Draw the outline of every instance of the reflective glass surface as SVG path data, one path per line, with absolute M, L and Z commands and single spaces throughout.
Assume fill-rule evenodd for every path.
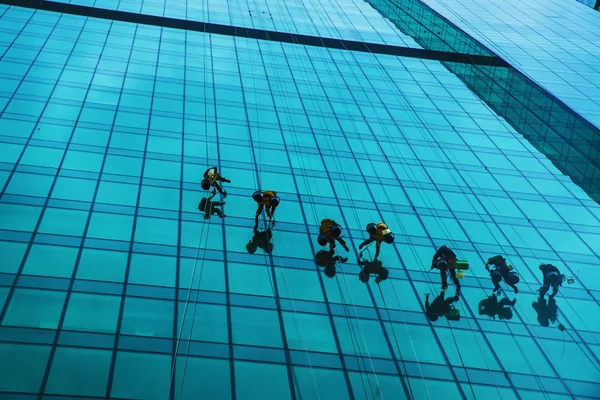
M 510 0 L 501 2 L 473 0 L 424 0 L 423 2 L 438 12 L 474 38 L 508 61 L 515 67 L 600 129 L 600 81 L 598 77 L 600 70 L 600 15 L 591 8 L 574 1 L 554 0 L 536 0 L 524 2 L 516 0 Z M 581 0 L 582 3 L 598 7 L 599 2 Z
M 598 398 L 600 391 L 600 286 L 597 266 L 600 238 L 600 207 L 439 61 L 213 34 L 12 6 L 0 6 L 0 389 L 1 399 L 274 399 L 538 399 Z M 430 270 L 432 256 L 443 243 L 469 264 L 457 300 L 452 279 L 444 300 L 453 311 L 434 315 L 431 304 L 440 299 L 440 272 Z M 367 225 L 383 221 L 395 236 L 392 243 L 382 242 L 379 258 L 390 276 L 378 283 L 367 262 L 374 262 L 376 243 L 358 248 L 369 236 Z M 517 295 L 503 282 L 498 297 L 484 263 L 495 254 L 504 255 L 520 278 Z M 563 283 L 554 302 L 536 300 L 543 278 L 538 265 L 551 262 L 575 282 Z M 367 34 L 391 25 L 373 10 L 363 18 L 349 7 L 344 14 Z M 341 225 L 342 235 L 332 255 L 318 240 L 323 218 Z M 258 205 L 252 195 L 257 191 L 276 191 L 280 200 L 271 222 L 264 210 L 254 222 Z M 137 10 L 182 10 L 193 15 L 197 8 L 131 1 L 119 3 Z M 226 181 L 217 182 L 227 195 L 202 188 L 205 171 L 214 166 Z M 319 24 L 292 14 L 280 23 L 322 28 Z M 488 312 L 495 298 L 505 306 L 498 314 Z M 323 19 L 327 6 L 307 2 Z

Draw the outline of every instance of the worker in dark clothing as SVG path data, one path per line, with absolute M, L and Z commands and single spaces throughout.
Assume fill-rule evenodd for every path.
M 447 281 L 447 277 L 448 273 L 449 273 L 456 287 L 456 295 L 459 296 L 460 292 L 460 283 L 456 275 L 456 271 L 455 267 L 456 261 L 456 256 L 454 252 L 449 248 L 445 245 L 442 245 L 436 252 L 433 257 L 432 262 L 431 269 L 436 269 L 440 270 L 441 279 L 442 285 L 442 290 L 445 290 L 448 286 Z
M 518 293 L 518 289 L 515 284 L 519 282 L 519 277 L 516 273 L 512 271 L 512 266 L 507 266 L 506 259 L 499 255 L 497 255 L 487 260 L 485 268 L 490 272 L 490 276 L 495 287 L 494 289 L 494 293 L 500 291 L 500 282 L 504 279 L 505 282 L 513 289 L 515 294 Z
M 387 225 L 382 222 L 376 223 L 369 223 L 366 228 L 366 230 L 369 234 L 369 238 L 367 239 L 359 245 L 359 250 L 366 246 L 375 241 L 376 245 L 375 259 L 377 259 L 380 253 L 381 243 L 385 242 L 389 244 L 393 243 L 394 239 L 394 235 L 388 227 Z M 358 256 L 362 257 L 362 251 Z
M 254 235 L 251 240 L 247 243 L 246 248 L 249 254 L 254 254 L 259 247 L 266 253 L 271 253 L 273 250 L 273 245 L 270 241 L 272 237 L 272 233 L 270 228 L 268 228 L 264 231 L 260 232 L 256 226 L 255 226 L 253 231 Z
M 325 275 L 331 278 L 331 277 L 335 276 L 336 270 L 336 262 L 344 263 L 348 261 L 348 258 L 339 256 L 340 255 L 334 256 L 334 250 L 330 249 L 329 251 L 322 250 L 318 251 L 314 258 L 315 262 L 319 267 L 323 267 Z
M 264 209 L 268 217 L 269 223 L 276 224 L 272 220 L 276 207 L 279 205 L 280 201 L 279 197 L 277 196 L 277 192 L 268 190 L 263 192 L 257 191 L 251 197 L 258 203 L 258 207 L 257 211 L 255 215 L 255 223 L 258 224 L 258 219 Z
M 533 307 L 537 314 L 537 320 L 540 325 L 546 327 L 550 326 L 551 322 L 553 324 L 557 322 L 558 314 L 558 308 L 556 304 L 556 300 L 554 298 L 550 298 L 547 300 L 541 297 L 537 299 L 537 301 L 532 303 L 532 307 Z M 558 327 L 561 331 L 565 329 L 563 324 L 559 323 Z
M 440 296 L 439 294 L 430 305 L 429 299 L 430 293 L 426 294 L 425 308 L 428 319 L 432 321 L 436 321 L 441 316 L 445 316 L 449 320 L 460 320 L 460 313 L 458 309 L 454 307 L 453 303 L 459 300 L 458 294 L 451 298 L 445 299 L 445 291 L 441 291 Z
M 226 179 L 220 175 L 218 171 L 217 172 L 217 167 L 213 167 L 208 169 L 204 173 L 204 178 L 201 183 L 201 185 L 204 190 L 209 190 L 211 186 L 213 189 L 212 194 L 215 195 L 217 190 L 225 197 L 227 196 L 227 192 L 223 190 L 223 189 L 219 183 L 219 181 L 229 183 L 232 181 Z
M 479 302 L 479 315 L 487 315 L 490 317 L 495 319 L 497 314 L 500 320 L 510 320 L 513 316 L 513 312 L 511 307 L 515 305 L 517 300 L 516 299 L 512 300 L 512 301 L 505 297 L 498 301 L 497 296 L 494 294 Z
M 557 267 L 551 264 L 541 264 L 539 268 L 543 275 L 543 286 L 539 290 L 539 297 L 542 299 L 551 286 L 552 288 L 552 294 L 548 297 L 553 298 L 558 292 L 559 285 L 561 286 L 565 276 L 561 274 Z
M 215 214 L 221 218 L 227 217 L 223 213 L 221 209 L 216 207 L 223 206 L 226 202 L 211 201 L 211 199 L 215 197 L 214 193 L 211 197 L 207 198 L 202 198 L 198 206 L 198 210 L 204 213 L 204 219 L 209 219 L 211 215 Z
M 369 261 L 365 259 L 359 258 L 357 261 L 362 270 L 359 274 L 359 278 L 361 281 L 366 283 L 369 280 L 370 274 L 376 274 L 377 276 L 374 282 L 378 283 L 382 281 L 387 279 L 389 275 L 389 269 L 384 267 L 381 260 L 375 259 L 373 261 Z
M 341 226 L 333 220 L 329 219 L 323 219 L 320 226 L 319 231 L 318 241 L 319 245 L 324 246 L 329 242 L 330 250 L 333 250 L 336 246 L 335 241 L 337 240 L 343 247 L 348 253 L 349 249 L 344 239 L 340 236 L 342 231 Z

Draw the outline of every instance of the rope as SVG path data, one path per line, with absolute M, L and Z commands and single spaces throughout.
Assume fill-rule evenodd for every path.
M 318 398 L 320 399 L 312 365 L 306 344 L 303 331 L 298 321 L 297 314 L 297 309 L 295 304 L 295 300 L 287 284 L 287 280 L 284 268 L 281 269 L 281 270 L 285 288 L 292 301 L 293 313 L 294 321 L 298 335 L 306 356 L 309 367 L 309 372 L 314 384 L 314 389 Z M 299 382 L 294 368 L 291 365 L 294 381 Z M 262 174 L 262 163 L 259 163 L 259 175 L 258 177 L 260 181 Z M 275 239 L 275 235 L 272 230 L 271 237 L 274 243 Z M 273 256 L 277 255 L 276 247 L 273 247 Z M 298 392 L 299 396 L 302 397 L 302 393 L 299 389 Z M 265 259 L 267 266 L 268 264 L 267 257 L 265 253 Z M 259 52 L 263 58 L 262 52 L 259 47 Z M 275 264 L 273 263 L 272 267 L 275 272 Z M 265 32 L 268 40 L 268 34 L 266 30 Z M 283 99 L 286 103 L 287 106 L 287 100 Z M 275 71 L 275 75 L 277 78 L 277 74 Z M 309 190 L 308 185 L 307 188 Z M 273 282 L 271 282 L 272 286 Z
M 198 258 L 203 235 L 207 220 L 202 220 L 200 235 L 189 287 L 182 320 L 176 344 L 176 347 L 171 370 L 169 384 L 169 390 L 167 399 L 170 399 L 172 384 L 174 377 L 180 345 L 188 309 L 193 283 L 196 275 Z M 203 32 L 203 52 L 209 54 L 204 54 L 204 63 L 203 67 L 204 79 L 204 120 L 206 151 L 206 156 L 207 164 L 209 164 L 208 109 L 207 84 L 207 60 L 212 53 L 209 40 L 209 48 L 206 47 L 207 37 L 206 32 Z M 203 257 L 200 267 L 200 273 L 192 318 L 192 322 L 185 355 L 184 364 L 180 390 L 179 399 L 182 398 L 190 346 L 194 327 L 199 294 L 204 266 L 205 257 Z M 210 221 L 208 221 L 208 226 L 206 233 L 204 249 L 204 254 L 206 251 L 206 245 L 208 241 L 208 235 L 210 228 Z M 202 15 L 204 15 L 204 0 L 202 3 Z M 186 42 L 186 53 L 187 51 L 187 40 Z
M 363 337 L 364 339 L 364 335 L 363 333 Z M 320 109 L 320 104 L 319 107 Z M 308 184 L 307 187 L 308 189 Z M 314 92 L 313 91 L 313 93 L 314 93 Z M 318 222 L 318 219 L 317 220 Z M 352 333 L 351 332 L 351 334 L 352 334 Z M 372 365 L 372 362 L 371 363 Z

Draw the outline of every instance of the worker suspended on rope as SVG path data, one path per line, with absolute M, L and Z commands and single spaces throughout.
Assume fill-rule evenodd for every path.
M 217 170 L 217 167 L 213 167 L 208 169 L 204 173 L 204 178 L 201 183 L 201 185 L 204 190 L 209 190 L 211 186 L 213 189 L 212 194 L 215 195 L 217 190 L 225 197 L 227 196 L 227 192 L 223 190 L 223 189 L 219 183 L 219 181 L 229 183 L 231 183 L 231 181 L 221 176 Z
M 279 197 L 277 196 L 277 192 L 268 190 L 263 192 L 257 191 L 253 193 L 252 197 L 258 204 L 258 208 L 255 217 L 255 224 L 258 225 L 258 219 L 264 209 L 268 218 L 269 222 L 275 225 L 275 221 L 272 221 L 276 207 L 279 205 L 280 201 Z
M 342 231 L 341 226 L 331 219 L 323 219 L 320 226 L 319 230 L 318 243 L 321 246 L 325 246 L 329 242 L 329 248 L 331 252 L 336 246 L 335 241 L 337 240 L 343 247 L 348 253 L 349 249 L 344 239 L 340 236 Z
M 369 280 L 370 274 L 377 274 L 375 281 L 377 283 L 387 279 L 389 275 L 389 269 L 384 267 L 381 260 L 375 259 L 373 261 L 369 261 L 360 257 L 357 261 L 362 268 L 361 272 L 359 274 L 359 278 L 361 281 L 366 283 Z
M 500 320 L 510 320 L 513 316 L 513 312 L 511 307 L 516 304 L 516 298 L 512 300 L 512 301 L 505 297 L 498 301 L 497 296 L 494 294 L 479 302 L 479 315 L 486 315 L 496 320 L 496 314 Z
M 449 320 L 460 320 L 460 313 L 458 309 L 452 304 L 460 299 L 459 298 L 458 294 L 451 298 L 445 299 L 445 291 L 442 290 L 440 294 L 439 294 L 430 305 L 429 298 L 430 294 L 428 292 L 426 295 L 425 308 L 428 319 L 432 321 L 436 321 L 441 316 L 445 316 Z
M 504 279 L 507 285 L 509 285 L 513 289 L 515 294 L 518 293 L 518 289 L 516 286 L 520 279 L 516 272 L 512 271 L 512 266 L 507 265 L 505 258 L 500 255 L 498 255 L 488 259 L 485 268 L 490 272 L 490 276 L 494 285 L 494 292 L 500 291 L 500 282 Z
M 533 307 L 537 314 L 537 320 L 540 325 L 546 327 L 550 326 L 551 322 L 553 324 L 557 322 L 558 316 L 558 308 L 556 304 L 556 300 L 551 297 L 547 300 L 541 297 L 536 300 L 538 301 L 532 303 L 532 307 Z M 558 329 L 562 331 L 565 329 L 564 324 L 558 323 Z
M 274 246 L 272 242 L 271 244 L 272 232 L 270 228 L 268 228 L 264 231 L 259 231 L 256 225 L 253 230 L 254 234 L 251 240 L 247 243 L 246 248 L 249 254 L 254 254 L 259 247 L 266 253 L 271 253 Z
M 381 243 L 384 242 L 389 244 L 393 243 L 394 239 L 394 235 L 388 227 L 387 225 L 382 222 L 378 222 L 377 224 L 373 223 L 369 223 L 366 228 L 366 230 L 369 234 L 369 238 L 367 239 L 359 245 L 359 250 L 375 241 L 376 245 L 376 250 L 374 259 L 377 259 L 380 253 Z M 362 251 L 358 256 L 362 257 Z
M 329 251 L 321 250 L 317 252 L 314 258 L 315 262 L 319 267 L 323 267 L 325 275 L 331 278 L 335 276 L 336 272 L 336 262 L 344 263 L 348 261 L 348 258 L 339 256 L 340 255 L 334 256 L 334 250 L 330 249 Z
M 445 245 L 442 245 L 436 252 L 433 257 L 432 262 L 431 269 L 437 269 L 440 271 L 442 287 L 442 291 L 448 287 L 447 278 L 448 273 L 449 273 L 456 287 L 456 296 L 459 296 L 460 292 L 460 283 L 456 275 L 456 255 L 452 250 Z
M 216 214 L 218 217 L 223 218 L 227 216 L 223 213 L 221 209 L 216 207 L 222 207 L 226 202 L 211 201 L 211 199 L 215 197 L 214 193 L 211 197 L 206 198 L 202 198 L 198 206 L 198 210 L 204 213 L 204 219 L 209 219 L 211 215 Z
M 557 267 L 551 264 L 540 264 L 539 268 L 543 275 L 543 286 L 539 290 L 539 297 L 542 299 L 551 286 L 553 288 L 552 293 L 548 297 L 552 298 L 558 293 L 558 289 L 562 284 L 565 279 L 564 275 L 562 275 Z

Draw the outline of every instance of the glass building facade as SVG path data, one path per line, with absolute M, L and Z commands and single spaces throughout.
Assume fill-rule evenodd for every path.
M 459 43 L 458 48 L 437 47 L 405 29 L 374 2 L 355 0 L 186 2 L 159 0 L 49 2 L 5 0 L 0 7 L 0 400 L 60 399 L 263 399 L 596 399 L 600 397 L 600 205 L 557 166 L 559 159 L 530 138 L 528 130 L 499 106 L 468 80 L 470 68 L 513 74 L 511 65 L 461 32 L 447 28 L 444 43 Z M 461 314 L 458 320 L 425 312 L 440 293 L 440 274 L 430 270 L 432 254 L 444 243 L 471 264 L 462 281 L 461 297 L 451 305 Z M 388 280 L 361 282 L 358 256 L 373 260 L 374 246 L 359 249 L 369 223 L 384 221 L 395 234 L 394 244 L 382 243 L 380 259 L 389 272 Z M 484 262 L 496 254 L 503 254 L 520 277 L 518 295 L 504 284 L 497 298 Z M 555 303 L 537 301 L 542 279 L 539 263 L 552 263 L 575 282 L 561 287 Z M 281 201 L 271 230 L 263 214 L 255 227 L 255 190 L 275 190 Z M 317 240 L 323 218 L 337 220 L 350 251 L 337 244 L 335 260 Z M 205 169 L 215 166 L 232 183 L 223 183 L 228 195 L 211 197 L 200 185 Z M 494 298 L 506 306 L 493 317 L 487 314 Z M 221 203 L 199 211 L 201 200 Z M 549 107 L 549 125 L 558 111 Z

